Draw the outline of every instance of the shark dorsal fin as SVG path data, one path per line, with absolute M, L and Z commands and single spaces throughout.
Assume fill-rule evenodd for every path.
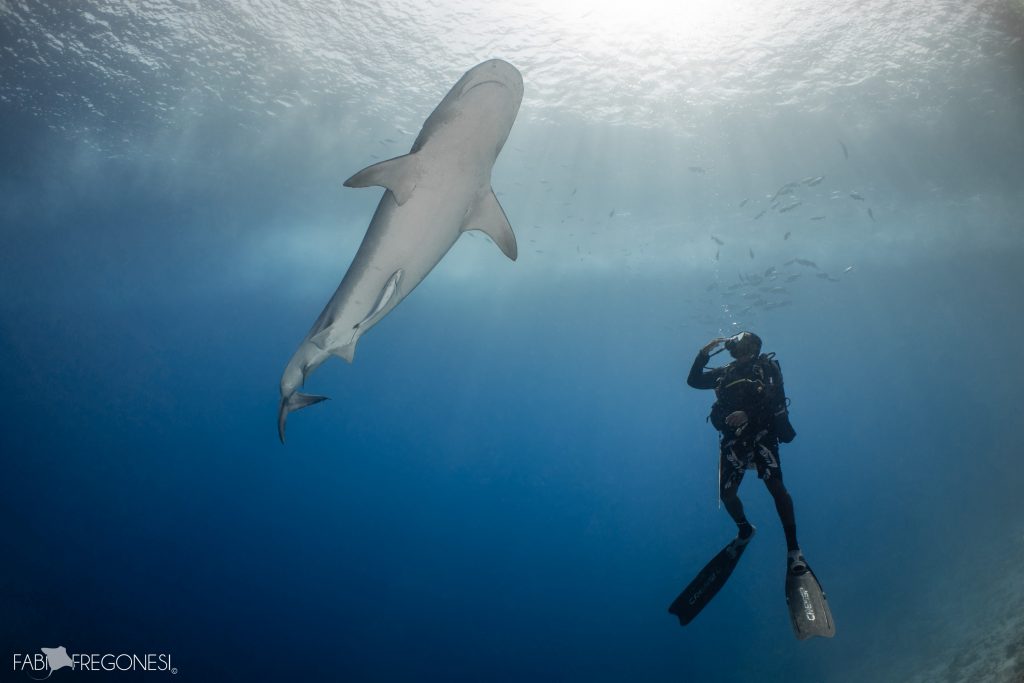
M 480 230 L 489 236 L 498 246 L 505 255 L 513 261 L 517 259 L 517 242 L 510 224 L 492 189 L 488 189 L 477 203 L 471 206 L 464 221 L 463 230 Z
M 381 186 L 391 191 L 400 206 L 408 200 L 419 181 L 420 171 L 419 160 L 415 154 L 409 154 L 371 165 L 356 173 L 344 182 L 344 186 L 356 188 L 375 186 Z

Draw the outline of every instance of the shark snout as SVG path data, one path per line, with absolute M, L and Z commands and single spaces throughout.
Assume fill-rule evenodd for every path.
M 521 97 L 523 86 L 522 76 L 516 68 L 507 62 L 499 59 L 492 59 L 475 67 L 466 75 L 464 84 L 459 94 L 460 98 L 478 86 L 492 84 L 507 88 Z
M 483 80 L 468 84 L 467 85 L 460 94 L 460 98 L 465 96 L 470 91 L 477 87 L 489 84 L 493 84 L 498 86 L 507 88 L 507 85 L 501 81 L 493 79 Z

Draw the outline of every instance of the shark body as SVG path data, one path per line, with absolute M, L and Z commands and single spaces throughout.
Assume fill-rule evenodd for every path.
M 465 73 L 426 120 L 409 154 L 372 165 L 345 180 L 346 187 L 382 186 L 386 189 L 353 261 L 339 286 L 288 363 L 280 379 L 279 436 L 283 443 L 288 413 L 325 400 L 324 396 L 303 394 L 299 390 L 309 375 L 333 354 L 351 363 L 358 339 L 406 297 L 440 261 L 464 231 L 475 229 L 485 232 L 512 261 L 518 256 L 515 235 L 491 187 L 491 169 L 509 134 L 523 97 L 522 75 L 509 63 L 497 59 L 483 62 Z

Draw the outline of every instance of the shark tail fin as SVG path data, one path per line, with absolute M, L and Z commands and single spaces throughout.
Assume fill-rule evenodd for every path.
M 278 420 L 279 437 L 283 445 L 285 439 L 285 429 L 287 416 L 290 412 L 304 408 L 328 399 L 327 396 L 309 395 L 296 392 L 287 397 L 282 397 L 279 409 Z

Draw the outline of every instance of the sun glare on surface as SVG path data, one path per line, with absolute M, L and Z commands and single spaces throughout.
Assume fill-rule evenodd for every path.
M 556 8 L 546 8 L 547 12 L 570 25 L 581 28 L 586 27 L 598 35 L 622 35 L 632 33 L 645 36 L 656 35 L 683 37 L 710 36 L 729 31 L 743 18 L 749 19 L 752 12 L 750 4 L 724 0 L 637 0 L 630 2 L 612 0 L 565 0 L 558 3 Z

